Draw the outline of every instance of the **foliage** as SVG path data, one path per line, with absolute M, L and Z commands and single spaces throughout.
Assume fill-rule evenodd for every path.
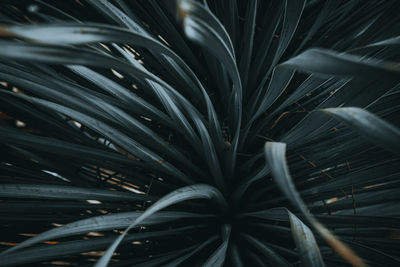
M 128 1 L 119 0 L 21 1 L 2 0 L 0 4 L 0 87 L 0 184 L 1 264 L 7 266 L 21 265 L 50 266 L 74 265 L 119 266 L 299 266 L 399 266 L 400 198 L 400 141 L 399 36 L 400 22 L 398 1 L 291 0 L 167 1 L 146 0 Z

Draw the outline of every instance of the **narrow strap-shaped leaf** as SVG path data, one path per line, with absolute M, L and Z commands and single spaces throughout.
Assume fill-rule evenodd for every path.
M 266 71 L 265 61 L 270 50 L 270 46 L 274 35 L 277 30 L 278 25 L 283 13 L 282 11 L 285 5 L 285 1 L 278 0 L 269 1 L 267 8 L 263 13 L 264 22 L 262 24 L 262 28 L 260 33 L 262 37 L 258 47 L 255 47 L 254 55 L 255 55 L 250 68 L 250 73 L 255 77 L 259 77 L 260 71 Z M 248 88 L 256 88 L 258 85 L 259 79 L 248 79 Z M 246 95 L 250 94 L 247 90 Z
M 367 138 L 371 141 L 393 152 L 393 153 L 400 154 L 400 129 L 395 126 L 388 123 L 377 116 L 363 109 L 355 107 L 345 107 L 341 108 L 331 108 L 323 109 L 322 111 L 329 114 L 342 121 L 352 129 L 356 131 L 361 135 Z
M 188 184 L 192 183 L 191 179 L 169 163 L 163 161 L 163 158 L 156 154 L 118 130 L 104 123 L 82 113 L 67 107 L 33 97 L 19 94 L 12 94 L 18 97 L 34 102 L 34 103 L 75 118 L 78 121 L 97 132 L 105 136 L 131 153 L 137 156 L 151 165 L 155 168 L 163 169 L 176 177 L 185 180 Z
M 290 82 L 294 74 L 294 70 L 288 70 L 281 67 L 277 66 L 273 71 L 271 78 L 271 80 L 265 93 L 261 98 L 262 99 L 255 112 L 251 115 L 249 125 L 272 105 L 283 92 Z M 254 103 L 252 111 L 256 108 L 256 103 Z M 257 101 L 257 99 L 254 100 Z
M 367 45 L 367 47 L 382 46 L 396 46 L 400 44 L 400 36 L 395 36 L 397 37 L 394 37 L 387 39 L 374 43 Z
M 10 266 L 19 265 L 25 263 L 31 263 L 37 261 L 60 257 L 93 250 L 102 249 L 115 239 L 114 235 L 113 236 L 105 237 L 87 240 L 77 240 L 65 242 L 56 245 L 42 246 L 34 247 L 11 253 L 0 255 L 0 262 L 6 266 Z M 138 232 L 128 235 L 123 242 L 125 243 L 150 238 L 159 238 L 161 239 L 176 235 L 180 235 L 197 229 L 199 226 L 187 226 L 189 227 L 184 227 L 159 231 Z
M 267 142 L 265 145 L 265 155 L 268 163 L 270 167 L 275 181 L 281 189 L 290 202 L 297 207 L 305 214 L 308 214 L 307 208 L 296 189 L 291 179 L 285 156 L 286 152 L 286 144 L 277 142 Z
M 195 249 L 191 252 L 170 262 L 167 264 L 165 264 L 165 267 L 172 267 L 181 266 L 182 263 L 187 260 L 195 254 L 209 245 L 214 242 L 218 240 L 218 235 L 214 235 L 214 236 L 210 238 Z
M 279 61 L 286 50 L 290 42 L 291 41 L 296 30 L 302 14 L 306 1 L 304 0 L 285 0 L 285 7 L 284 12 L 283 23 L 279 39 L 278 47 L 274 55 L 273 61 L 264 77 L 258 86 L 258 90 L 261 90 L 266 82 L 269 76 L 270 72 L 276 65 Z
M 374 263 L 377 263 L 383 266 L 399 266 L 400 264 L 400 259 L 394 255 L 390 255 L 379 249 L 373 248 L 375 247 L 365 245 L 360 242 L 348 240 L 346 240 L 346 243 L 351 244 L 357 250 L 361 253 L 368 253 L 369 255 L 373 255 L 373 259 Z
M 235 61 L 235 57 L 231 43 L 226 40 L 224 31 L 220 32 L 215 30 L 214 24 L 219 24 L 218 20 L 205 8 L 189 0 L 183 0 L 178 2 L 181 18 L 182 16 L 184 30 L 187 37 L 196 43 L 200 45 L 214 56 L 226 69 L 233 84 L 232 91 L 226 87 L 222 95 L 229 98 L 227 107 L 228 119 L 228 123 L 234 134 L 231 143 L 230 154 L 227 158 L 227 175 L 232 177 L 235 164 L 242 118 L 242 86 L 238 69 Z
M 327 98 L 316 107 L 317 110 L 325 108 L 340 106 L 347 102 L 351 99 L 356 97 L 360 99 L 365 97 L 368 98 L 371 93 L 375 94 L 376 91 L 378 97 L 393 88 L 395 82 L 390 79 L 376 79 L 373 83 L 368 77 L 366 80 L 360 79 L 351 79 L 347 82 L 341 83 L 336 93 Z M 298 123 L 295 127 L 293 127 L 282 136 L 281 141 L 293 146 L 298 146 L 309 142 L 315 138 L 318 138 L 322 134 L 326 134 L 327 129 L 332 129 L 337 123 L 333 120 L 324 120 L 322 116 L 327 116 L 320 112 L 310 112 L 302 119 Z M 368 102 L 361 102 L 356 106 L 365 106 Z M 385 86 L 385 82 L 389 82 L 390 86 Z M 362 83 L 359 85 L 353 86 L 358 83 Z
M 282 28 L 278 47 L 274 57 L 274 60 L 272 66 L 278 61 L 285 51 L 289 44 L 296 30 L 302 14 L 306 1 L 304 0 L 285 0 L 285 9 Z
M 0 27 L 2 30 L 0 34 L 6 37 L 13 37 L 22 38 L 27 40 L 51 44 L 84 44 L 102 42 L 111 42 L 129 44 L 145 48 L 152 52 L 156 58 L 158 58 L 163 65 L 169 65 L 167 70 L 172 71 L 172 75 L 179 75 L 192 90 L 185 90 L 187 94 L 191 96 L 193 101 L 197 101 L 203 97 L 206 102 L 208 97 L 205 93 L 205 90 L 195 74 L 187 64 L 172 50 L 160 42 L 140 32 L 120 28 L 102 24 L 88 23 L 84 25 L 71 23 L 65 23 L 61 24 L 51 25 L 46 24 L 31 26 L 6 26 Z M 192 89 L 198 87 L 201 91 Z M 135 67 L 141 67 L 137 63 Z M 180 89 L 185 89 L 185 85 L 184 87 Z
M 306 266 L 324 266 L 324 262 L 321 256 L 318 245 L 312 232 L 300 219 L 286 208 L 281 207 L 255 212 L 242 214 L 241 216 L 249 216 L 269 220 L 290 222 L 291 232 L 297 248 L 299 256 L 303 265 Z M 247 241 L 250 242 L 273 262 L 274 266 L 291 265 L 280 257 L 274 250 L 275 249 L 279 252 L 284 252 L 286 255 L 288 251 L 281 247 L 265 242 L 261 242 L 250 236 L 246 236 Z M 274 226 L 266 224 L 260 224 L 261 227 L 276 227 L 285 229 L 285 227 L 279 226 Z M 252 224 L 252 226 L 257 226 L 257 224 Z M 288 253 L 294 253 L 293 251 Z
M 154 106 L 127 89 L 97 72 L 83 66 L 69 66 L 69 68 L 86 79 L 95 84 L 102 89 L 118 98 L 119 99 L 124 102 L 138 106 L 145 110 L 145 112 L 151 116 L 153 116 L 159 121 L 168 125 L 170 125 L 168 116 Z
M 20 131 L 12 130 L 8 128 L 0 126 L 0 143 L 6 143 L 8 144 L 35 150 L 48 152 L 54 154 L 74 158 L 87 159 L 90 161 L 112 161 L 122 163 L 135 165 L 136 162 L 123 155 L 116 153 L 107 148 L 101 149 L 98 147 L 92 147 L 63 141 L 53 138 L 39 136 L 22 133 Z
M 44 92 L 43 96 L 53 96 L 50 100 L 75 108 L 79 111 L 87 114 L 87 112 L 92 114 L 92 110 L 99 108 L 100 112 L 95 113 L 95 118 L 99 120 L 103 119 L 106 115 L 110 121 L 116 120 L 138 136 L 143 137 L 139 141 L 154 151 L 161 153 L 167 152 L 169 156 L 177 159 L 181 162 L 188 165 L 188 169 L 197 171 L 202 176 L 206 175 L 193 164 L 175 147 L 171 145 L 166 145 L 166 141 L 156 135 L 152 130 L 136 119 L 119 108 L 106 102 L 102 99 L 92 95 L 86 95 L 85 92 L 79 92 L 80 88 L 72 88 L 65 93 L 60 90 L 55 90 L 28 82 L 22 83 L 24 79 L 18 77 L 16 84 L 21 86 L 26 90 L 33 89 L 35 94 L 40 94 Z M 82 93 L 77 96 L 82 96 L 83 101 L 76 99 L 74 94 L 78 92 Z M 4 74 L 0 73 L 0 78 L 9 76 Z M 13 80 L 5 78 L 10 82 Z M 91 103 L 88 107 L 87 102 Z
M 109 104 L 96 97 L 93 97 L 88 101 L 94 105 L 92 106 L 97 106 L 105 112 L 103 113 L 109 114 L 116 120 L 118 121 L 132 132 L 137 134 L 137 136 L 142 137 L 139 141 L 145 145 L 154 152 L 165 153 L 175 159 L 177 159 L 183 164 L 187 164 L 188 168 L 198 173 L 203 176 L 205 176 L 204 172 L 203 172 L 196 166 L 179 150 L 173 145 L 167 145 L 165 140 L 161 138 L 151 129 L 144 124 L 127 113 L 119 108 Z
M 217 151 L 221 154 L 223 140 L 221 131 L 216 114 L 208 95 L 207 94 L 198 79 L 197 81 L 203 93 L 207 108 L 207 112 L 211 126 L 211 133 L 210 135 L 200 113 L 184 98 L 177 94 L 174 95 L 178 101 L 176 102 L 183 107 L 187 114 L 189 114 L 195 125 L 200 135 L 204 155 L 209 166 L 215 182 L 219 187 L 223 187 L 223 177 L 217 156 Z M 169 101 L 167 107 L 169 106 L 169 109 L 174 108 L 174 112 L 169 112 L 172 117 L 178 117 L 178 121 L 184 125 L 194 140 L 198 141 L 194 132 L 174 103 Z M 158 84 L 147 79 L 148 84 L 160 95 L 163 103 L 173 98 L 167 94 L 163 93 L 163 88 Z M 130 62 L 139 68 L 145 70 L 143 66 L 137 62 L 134 58 L 129 58 Z M 198 149 L 200 145 L 199 142 L 192 142 L 188 141 L 193 144 L 194 148 Z M 126 54 L 123 50 L 118 48 L 122 53 Z M 211 135 L 215 138 L 212 140 Z M 218 151 L 214 148 L 220 149 Z M 180 115 L 182 116 L 175 116 Z
M 190 62 L 194 69 L 196 73 L 197 73 L 201 76 L 205 75 L 205 71 L 202 65 L 195 56 L 193 51 L 189 48 L 186 39 L 185 41 L 183 37 L 172 22 L 167 16 L 165 9 L 161 7 L 164 3 L 154 0 L 148 1 L 151 5 L 155 13 L 154 19 L 159 25 L 160 30 L 164 31 L 161 35 L 169 38 L 168 41 L 170 43 L 175 44 L 174 47 L 179 50 L 185 59 L 186 62 Z M 123 0 L 116 1 L 121 5 L 126 5 Z
M 292 233 L 294 239 L 297 247 L 299 251 L 299 255 L 301 260 L 304 267 L 311 266 L 321 267 L 325 266 L 317 245 L 315 238 L 311 230 L 293 214 L 289 211 L 289 216 Z
M 87 188 L 82 188 L 73 186 L 51 185 L 40 184 L 36 185 L 26 184 L 0 184 L 0 197 L 18 198 L 53 199 L 61 199 L 84 200 L 98 200 L 137 201 L 145 201 L 151 199 L 151 197 L 143 195 L 106 190 Z
M 102 231 L 114 229 L 119 229 L 127 227 L 138 218 L 145 213 L 136 211 L 134 212 L 128 212 L 99 216 L 81 220 L 64 225 L 60 227 L 51 229 L 36 236 L 28 239 L 13 247 L 1 253 L 0 255 L 8 253 L 41 242 L 48 240 L 84 233 L 91 231 Z M 147 218 L 142 224 L 149 225 L 167 222 L 184 218 L 200 218 L 205 215 L 186 212 L 163 211 L 165 212 L 160 212 L 150 218 Z
M 259 240 L 252 236 L 247 234 L 241 234 L 241 237 L 249 243 L 257 250 L 263 254 L 270 262 L 273 266 L 287 266 L 287 267 L 291 266 L 289 263 L 276 252 L 272 249 L 270 248 Z M 319 250 L 318 247 L 314 244 L 316 246 L 316 250 L 317 250 L 319 254 Z M 311 252 L 315 252 L 315 250 L 311 250 Z M 295 239 L 296 244 L 297 244 L 297 240 Z M 314 265 L 310 265 L 308 266 L 312 266 Z M 294 232 L 293 235 L 295 235 Z M 315 243 L 315 239 L 314 242 Z
M 237 100 L 241 99 L 241 83 L 239 73 L 236 66 L 234 50 L 228 34 L 215 16 L 207 9 L 201 5 L 191 0 L 182 0 L 178 2 L 179 13 L 183 22 L 185 33 L 188 38 L 202 46 L 206 49 L 222 63 L 227 70 L 234 84 L 234 91 L 240 95 L 240 96 Z M 233 112 L 237 117 L 238 112 L 234 111 Z M 224 93 L 226 97 L 228 94 Z
M 278 221 L 288 221 L 287 210 L 287 209 L 279 207 L 275 208 L 273 208 L 261 211 L 251 212 L 245 213 L 243 213 L 239 216 L 251 216 L 263 219 Z
M 166 63 L 179 75 L 191 86 L 184 86 L 181 88 L 192 87 L 186 93 L 193 96 L 195 101 L 203 97 L 207 104 L 207 111 L 210 111 L 210 102 L 204 88 L 196 76 L 190 68 L 179 56 L 166 46 L 156 40 L 144 35 L 141 33 L 102 24 L 85 24 L 85 27 L 79 24 L 67 23 L 54 25 L 22 26 L 14 26 L 2 27 L 2 31 L 1 35 L 8 37 L 15 37 L 43 43 L 60 45 L 67 44 L 82 44 L 102 42 L 118 42 L 132 44 L 148 49 L 154 54 L 156 58 L 164 58 Z M 135 68 L 139 70 L 143 73 L 147 73 L 146 77 L 152 77 L 156 79 L 148 79 L 154 81 L 159 79 L 152 75 L 140 64 L 133 60 Z M 111 82 L 106 82 L 115 89 L 119 89 L 117 93 L 128 95 Z M 147 103 L 143 103 L 144 101 L 140 99 L 140 105 L 148 110 L 152 107 Z M 132 93 L 127 97 L 137 103 L 139 100 L 132 99 Z M 197 90 L 192 89 L 196 87 L 200 88 L 201 92 Z M 88 78 L 87 73 L 84 77 Z M 78 73 L 82 74 L 82 70 Z
M 240 201 L 241 198 L 252 184 L 256 181 L 257 181 L 264 177 L 268 174 L 270 173 L 270 168 L 269 170 L 268 166 L 264 166 L 261 170 L 257 171 L 255 174 L 250 176 L 249 179 L 247 179 L 240 184 L 235 190 L 232 195 L 232 198 L 235 200 Z
M 194 108 L 187 100 L 168 84 L 155 75 L 143 68 L 131 65 L 115 58 L 85 49 L 80 49 L 63 46 L 55 46 L 31 44 L 4 41 L 0 41 L 2 48 L 0 51 L 0 56 L 19 60 L 60 64 L 82 65 L 114 68 L 126 71 L 143 80 L 149 80 L 157 86 L 152 87 L 155 95 L 159 98 L 171 117 L 173 117 L 177 122 L 186 132 L 189 137 L 191 142 L 198 144 L 199 142 L 192 128 L 183 113 L 178 107 L 176 102 L 182 101 L 187 106 Z
M 228 249 L 229 249 L 230 261 L 233 267 L 242 267 L 244 266 L 241 254 L 240 252 L 236 241 L 232 241 Z
M 193 10 L 191 9 L 186 10 L 184 8 L 190 5 L 194 5 L 193 1 L 186 0 L 181 2 L 181 6 L 186 12 L 183 18 L 183 24 L 185 32 L 188 38 L 202 46 L 206 49 L 221 62 L 227 70 L 233 83 L 233 89 L 236 94 L 238 94 L 238 98 L 233 99 L 237 101 L 241 100 L 242 88 L 240 77 L 232 50 L 230 50 L 227 43 L 223 39 L 223 37 L 214 30 L 209 23 L 216 20 L 216 18 L 208 18 L 210 17 L 205 15 L 211 12 L 204 10 L 204 8 L 199 7 Z M 233 114 L 237 117 L 239 113 L 235 110 L 233 110 Z M 198 10 L 202 10 L 202 12 L 197 12 Z M 237 104 L 235 107 L 239 107 Z
M 319 29 L 327 19 L 328 18 L 330 13 L 336 10 L 336 8 L 340 3 L 340 1 L 332 0 L 328 0 L 326 1 L 325 1 L 324 5 L 321 11 L 318 15 L 315 21 L 312 25 L 306 36 L 303 39 L 303 40 L 296 50 L 295 54 L 303 48 L 305 44 L 309 41 L 309 39 L 313 37 L 313 36 Z
M 232 41 L 233 47 L 237 49 L 238 38 L 240 33 L 239 32 L 240 25 L 239 23 L 238 4 L 238 0 L 234 0 L 230 1 L 223 2 L 218 6 L 222 9 L 217 11 L 223 14 L 222 15 L 223 25 L 229 35 L 229 36 Z M 202 1 L 206 2 L 208 1 L 204 0 Z
M 192 246 L 190 247 L 186 247 L 182 249 L 182 248 L 178 250 L 172 252 L 164 253 L 161 256 L 155 255 L 152 257 L 150 257 L 138 264 L 136 264 L 136 259 L 132 258 L 134 259 L 123 262 L 124 264 L 128 264 L 134 262 L 135 262 L 134 266 L 137 267 L 152 267 L 163 266 L 172 260 L 185 254 L 194 249 L 195 249 L 196 246 Z
M 179 0 L 178 3 L 179 11 L 179 16 L 182 18 L 190 14 L 200 17 L 218 34 L 224 43 L 228 48 L 230 52 L 234 56 L 235 51 L 229 35 L 222 24 L 220 22 L 208 8 L 194 1 L 190 0 Z
M 173 74 L 177 74 L 181 76 L 186 83 L 193 87 L 191 91 L 187 89 L 186 93 L 195 99 L 201 97 L 200 91 L 193 89 L 201 85 L 196 76 L 188 66 L 176 53 L 160 42 L 139 31 L 129 30 L 102 24 L 87 24 L 83 25 L 70 23 L 63 23 L 65 24 L 49 25 L 46 24 L 34 26 L 13 26 L 3 27 L 3 36 L 22 38 L 27 40 L 51 44 L 84 44 L 102 42 L 114 42 L 135 45 L 149 50 L 157 58 L 163 63 L 170 65 L 166 70 L 174 71 Z M 198 83 L 194 85 L 192 79 Z M 177 66 L 181 66 L 183 69 L 178 69 Z
M 213 142 L 206 126 L 205 125 L 201 115 L 192 105 L 187 99 L 176 93 L 171 95 L 165 92 L 163 88 L 159 84 L 149 80 L 146 80 L 151 88 L 153 88 L 157 93 L 172 117 L 177 118 L 177 121 L 183 125 L 191 135 L 192 140 L 196 142 L 188 142 L 193 143 L 194 148 L 198 149 L 200 145 L 198 140 L 193 130 L 184 116 L 178 108 L 177 104 L 183 107 L 187 114 L 189 114 L 195 125 L 200 135 L 204 155 L 209 166 L 215 182 L 221 189 L 223 185 L 223 177 L 217 156 L 217 152 L 214 145 L 221 150 L 221 145 L 218 147 L 218 143 L 222 144 L 222 135 L 220 127 L 218 126 L 218 120 L 211 102 L 207 94 L 199 81 L 197 80 L 203 93 L 207 107 L 207 111 L 211 125 L 214 142 Z M 133 58 L 129 58 L 131 63 L 144 71 L 148 71 Z
M 301 246 L 305 245 L 306 248 L 313 250 L 317 249 L 315 241 L 313 237 L 311 237 L 312 233 L 306 225 L 287 209 L 283 207 L 277 207 L 279 208 L 274 208 L 255 212 L 245 213 L 239 215 L 245 217 L 247 216 L 254 217 L 266 220 L 271 220 L 281 222 L 291 222 L 291 231 L 296 243 L 296 247 L 301 251 L 300 245 Z M 276 248 L 277 251 L 281 252 L 286 255 L 290 255 L 296 252 L 294 252 L 273 244 L 267 244 L 272 248 Z M 302 255 L 298 255 L 301 257 L 306 257 L 317 260 L 319 252 L 312 255 L 304 255 L 310 252 L 306 252 Z M 341 244 L 337 243 L 335 244 L 333 240 L 330 240 L 328 243 L 336 249 L 340 249 Z M 301 243 L 303 239 L 306 240 L 304 235 L 308 235 L 309 239 L 307 244 L 303 244 Z M 312 224 L 315 227 L 323 227 L 319 231 L 324 227 L 314 220 Z M 327 215 L 326 221 L 334 220 L 336 215 L 332 216 Z M 263 224 L 259 225 L 263 227 L 267 225 Z M 355 221 L 350 220 L 351 224 Z M 335 247 L 335 245 L 338 246 L 340 247 Z M 305 265 L 308 266 L 313 266 L 311 265 Z M 304 260 L 307 261 L 307 258 Z M 291 220 L 294 222 L 293 224 Z
M 383 75 L 388 76 L 399 77 L 400 67 L 395 62 L 383 61 L 381 59 L 367 58 L 345 53 L 339 53 L 328 49 L 312 48 L 292 58 L 281 64 L 281 65 L 307 72 L 317 73 L 327 75 L 357 76 L 372 77 L 378 77 Z
M 246 21 L 244 26 L 242 44 L 240 56 L 240 60 L 239 69 L 243 86 L 246 87 L 251 59 L 252 59 L 253 43 L 254 39 L 255 25 L 257 10 L 258 0 L 252 0 L 248 2 L 246 13 Z
M 105 254 L 98 261 L 95 266 L 98 267 L 106 267 L 114 252 L 123 239 L 129 231 L 132 228 L 138 225 L 146 219 L 150 217 L 155 214 L 162 209 L 180 202 L 193 199 L 207 199 L 214 200 L 222 211 L 224 213 L 227 209 L 227 204 L 225 199 L 221 193 L 214 187 L 207 185 L 201 184 L 194 185 L 183 187 L 172 192 L 168 194 L 149 207 L 145 212 L 135 219 L 133 223 L 119 236 L 107 250 Z
M 332 86 L 338 87 L 342 84 L 343 84 L 348 81 L 346 80 L 340 80 L 336 82 L 332 79 L 327 80 L 323 78 L 317 77 L 314 75 L 310 75 L 301 85 L 297 87 L 295 91 L 286 99 L 285 100 L 279 107 L 269 114 L 270 117 L 274 115 L 276 115 L 280 112 L 285 108 L 299 100 L 304 97 L 308 94 L 311 93 L 320 87 L 324 85 L 328 85 L 332 83 L 334 83 Z
M 265 91 L 265 85 L 269 77 L 272 70 L 276 71 L 276 65 L 279 61 L 289 44 L 293 36 L 301 17 L 306 1 L 302 0 L 296 0 L 290 1 L 287 0 L 283 1 L 285 6 L 284 10 L 283 23 L 279 40 L 278 46 L 267 70 L 259 84 L 256 85 L 257 87 L 250 100 L 250 115 L 253 115 L 254 109 L 257 105 L 256 104 L 259 98 L 270 103 L 269 106 L 274 102 L 279 95 L 267 97 L 267 94 L 273 94 L 277 92 L 274 90 L 268 90 L 271 88 L 267 87 L 267 91 L 263 97 L 259 96 Z M 285 77 L 283 82 L 279 80 L 278 81 L 279 84 L 285 84 Z M 255 116 L 250 118 L 250 120 L 255 119 Z M 289 78 L 288 83 L 291 78 L 291 74 Z M 274 82 L 271 80 L 270 85 Z M 284 73 L 282 70 L 280 73 Z M 258 79 L 254 79 L 255 82 Z M 268 106 L 265 103 L 264 106 Z M 244 134 L 247 135 L 247 132 Z
M 206 261 L 202 266 L 205 267 L 212 267 L 214 266 L 219 267 L 223 265 L 225 261 L 227 250 L 231 232 L 231 226 L 229 225 L 224 225 L 222 226 L 223 230 L 222 237 L 223 242 L 222 243 L 217 249 Z
M 290 202 L 301 211 L 311 224 L 319 233 L 331 246 L 338 254 L 355 266 L 359 267 L 363 267 L 367 266 L 362 259 L 355 254 L 349 247 L 342 242 L 312 216 L 308 211 L 306 206 L 292 181 L 286 161 L 286 144 L 277 142 L 267 142 L 265 145 L 265 153 L 266 159 L 270 167 L 275 182 Z
M 2 56 L 19 60 L 25 60 L 42 62 L 60 64 L 66 65 L 65 64 L 94 66 L 98 66 L 102 67 L 106 66 L 127 71 L 141 79 L 150 80 L 159 86 L 153 87 L 155 95 L 159 97 L 169 114 L 181 124 L 182 129 L 186 129 L 190 136 L 194 135 L 193 131 L 186 119 L 171 98 L 171 94 L 175 97 L 180 96 L 180 94 L 170 86 L 159 78 L 143 68 L 138 68 L 138 66 L 133 66 L 114 58 L 87 50 L 83 51 L 80 49 L 62 46 L 54 46 L 31 44 L 24 44 L 6 41 L 2 41 L 1 45 L 3 49 L 0 52 L 0 56 Z M 185 99 L 186 98 L 180 97 L 180 99 Z M 193 140 L 196 144 L 196 140 Z
M 107 0 L 88 0 L 89 4 L 93 5 L 96 8 L 106 16 L 120 25 L 136 31 L 150 37 L 151 36 L 146 29 L 139 24 L 138 19 L 134 20 L 136 18 L 132 18 L 127 15 Z

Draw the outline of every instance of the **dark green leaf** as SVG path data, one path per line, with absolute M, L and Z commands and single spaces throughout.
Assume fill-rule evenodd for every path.
M 96 264 L 97 267 L 106 267 L 114 252 L 123 239 L 129 231 L 132 228 L 138 225 L 146 219 L 152 216 L 162 209 L 180 202 L 193 199 L 207 199 L 214 200 L 218 204 L 220 209 L 225 213 L 227 209 L 227 204 L 222 194 L 215 188 L 211 186 L 207 185 L 200 184 L 198 185 L 187 186 L 176 190 L 168 194 L 159 200 L 151 206 L 141 215 L 134 219 L 133 223 L 119 236 L 107 250 L 106 252 Z
M 395 62 L 383 61 L 379 59 L 369 58 L 364 58 L 355 55 L 344 53 L 340 53 L 325 49 L 314 48 L 308 50 L 293 58 L 292 58 L 280 65 L 308 72 L 317 73 L 325 75 L 355 76 L 374 77 L 383 75 L 394 78 L 399 75 L 400 69 Z
M 356 266 L 366 266 L 362 259 L 356 255 L 344 244 L 340 241 L 327 229 L 309 214 L 306 206 L 294 185 L 287 166 L 285 154 L 286 152 L 286 144 L 275 142 L 267 142 L 265 145 L 265 153 L 267 161 L 270 166 L 272 174 L 277 185 L 295 207 L 299 209 L 312 225 L 319 233 L 334 249 L 334 250 L 344 258 Z M 292 218 L 291 224 L 294 223 Z M 311 258 L 317 259 L 316 256 Z
M 363 109 L 358 108 L 354 107 L 344 107 L 342 108 L 333 108 L 323 109 L 322 111 L 327 113 L 341 120 L 361 135 L 364 136 L 374 143 L 383 147 L 397 154 L 400 154 L 400 129 L 388 123 L 381 119 L 377 116 Z

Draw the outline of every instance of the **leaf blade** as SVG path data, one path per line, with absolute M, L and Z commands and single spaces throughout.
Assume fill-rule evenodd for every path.
M 211 186 L 203 184 L 195 184 L 197 185 L 188 186 L 178 189 L 168 194 L 159 200 L 147 209 L 143 214 L 136 218 L 132 224 L 119 236 L 107 250 L 105 254 L 96 262 L 95 267 L 106 267 L 116 249 L 131 228 L 137 225 L 147 218 L 151 216 L 160 210 L 165 208 L 171 205 L 184 201 L 192 199 L 212 199 L 216 201 L 219 205 L 221 209 L 225 212 L 227 208 L 227 204 L 222 194 L 215 188 Z
M 319 233 L 332 247 L 338 254 L 351 263 L 356 266 L 363 267 L 367 266 L 362 259 L 355 254 L 348 246 L 343 243 L 321 224 L 308 212 L 307 208 L 300 195 L 297 191 L 290 175 L 285 156 L 286 152 L 286 144 L 277 142 L 266 142 L 264 151 L 266 159 L 270 166 L 273 177 L 278 186 L 291 203 L 301 211 L 311 224 Z
M 321 111 L 339 119 L 351 128 L 363 136 L 377 144 L 382 146 L 396 154 L 400 154 L 400 129 L 395 126 L 388 123 L 377 116 L 363 109 L 355 107 L 343 107 L 341 108 L 329 108 L 321 110 Z

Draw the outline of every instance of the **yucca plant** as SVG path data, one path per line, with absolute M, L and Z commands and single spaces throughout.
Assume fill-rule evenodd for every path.
M 23 1 L 1 0 L 0 82 L 0 183 L 0 265 L 55 266 L 269 266 L 400 266 L 400 179 L 400 97 L 399 36 L 400 22 L 398 0 L 373 1 L 315 0 L 206 0 L 202 1 L 110 0 L 39 0 Z

